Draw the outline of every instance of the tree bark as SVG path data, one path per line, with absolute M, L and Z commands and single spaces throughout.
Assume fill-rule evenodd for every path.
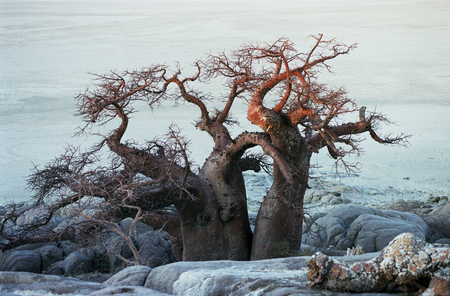
M 248 217 L 246 196 L 243 177 L 236 160 L 231 167 L 222 167 L 220 162 L 214 162 L 217 158 L 209 158 L 199 173 L 192 199 L 175 205 L 181 221 L 181 230 L 183 237 L 183 261 L 225 260 L 249 260 L 252 235 Z
M 311 153 L 306 146 L 297 126 L 293 126 L 285 115 L 271 111 L 265 114 L 266 120 L 270 116 L 270 121 L 278 123 L 268 130 L 273 145 L 290 165 L 292 180 L 287 180 L 278 166 L 274 166 L 274 180 L 272 185 L 259 210 L 255 227 L 255 231 L 253 239 L 251 259 L 254 260 L 293 256 L 297 255 L 300 249 L 302 236 L 303 212 L 303 199 L 307 187 L 309 174 L 309 165 Z

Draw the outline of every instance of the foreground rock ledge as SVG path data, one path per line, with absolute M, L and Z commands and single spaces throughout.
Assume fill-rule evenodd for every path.
M 379 292 L 383 291 L 394 292 L 425 292 L 421 295 L 450 295 L 450 247 L 443 245 L 426 243 L 411 233 L 405 233 L 398 236 L 377 256 L 369 261 L 350 264 L 341 260 L 333 259 L 321 253 L 316 253 L 308 264 L 309 271 L 308 276 L 312 286 L 318 286 L 335 291 L 358 292 Z
M 134 296 L 149 295 L 162 296 L 167 294 L 142 287 L 126 286 L 122 286 L 118 287 L 105 284 L 82 281 L 74 278 L 50 275 L 44 275 L 26 272 L 0 272 L 0 295 L 4 296 L 21 295 L 75 295 L 79 296 L 84 295 L 98 296 L 103 295 L 114 295 L 119 296 L 123 295 Z
M 272 295 L 281 296 L 285 295 L 326 296 L 342 295 L 349 296 L 355 294 L 327 291 L 320 288 L 310 288 L 307 276 L 307 264 L 311 256 L 245 262 L 235 261 L 179 262 L 149 269 L 145 281 L 141 281 L 142 274 L 146 272 L 142 267 L 130 267 L 115 275 L 103 284 L 80 281 L 72 278 L 19 272 L 0 272 L 0 294 L 13 293 L 9 295 L 28 295 L 27 291 L 40 291 L 54 294 L 41 293 L 45 295 L 89 295 L 93 296 L 108 295 L 127 295 L 131 296 L 150 295 L 193 295 L 198 296 L 205 295 Z M 378 253 L 344 257 L 341 260 L 350 264 L 356 261 L 370 260 Z M 367 296 L 387 294 L 368 293 L 370 294 L 357 294 Z M 144 283 L 144 287 L 131 285 Z
M 139 266 L 127 268 L 118 273 L 102 284 L 82 281 L 67 277 L 49 276 L 19 272 L 0 272 L 0 295 L 29 295 L 27 291 L 42 291 L 44 295 L 128 295 L 132 296 L 149 295 L 274 295 L 278 296 L 291 295 L 317 296 L 322 295 L 332 296 L 336 295 L 405 295 L 399 287 L 422 292 L 428 287 L 423 296 L 448 295 L 450 274 L 449 261 L 450 248 L 425 243 L 412 234 L 404 234 L 399 236 L 381 252 L 332 259 L 320 253 L 313 256 L 297 257 L 244 262 L 235 261 L 178 262 L 154 268 Z M 309 284 L 311 279 L 313 287 Z M 349 292 L 360 292 L 355 294 Z

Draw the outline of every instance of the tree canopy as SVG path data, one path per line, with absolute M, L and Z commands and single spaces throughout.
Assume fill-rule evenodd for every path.
M 95 127 L 116 125 L 110 131 L 102 134 L 99 143 L 85 151 L 70 146 L 64 154 L 42 168 L 38 168 L 29 180 L 30 186 L 36 191 L 36 203 L 49 203 L 48 219 L 61 208 L 84 199 L 102 201 L 93 215 L 84 217 L 94 223 L 101 224 L 127 215 L 140 218 L 157 216 L 163 219 L 173 219 L 182 236 L 179 259 L 194 260 L 230 259 L 237 260 L 261 259 L 294 255 L 298 253 L 301 242 L 303 215 L 303 199 L 308 184 L 311 155 L 326 147 L 330 156 L 338 160 L 352 153 L 359 153 L 359 134 L 368 133 L 374 141 L 385 144 L 403 144 L 407 136 L 381 137 L 377 134 L 378 123 L 390 122 L 383 114 L 366 111 L 366 107 L 359 107 L 347 95 L 345 88 L 335 88 L 319 82 L 319 74 L 323 71 L 331 71 L 330 61 L 353 50 L 357 45 L 345 45 L 335 39 L 325 40 L 322 35 L 309 37 L 313 46 L 305 52 L 298 52 L 290 39 L 282 38 L 270 44 L 245 44 L 238 50 L 208 55 L 194 63 L 195 74 L 183 76 L 184 71 L 179 65 L 174 69 L 166 65 L 153 65 L 140 70 L 94 76 L 93 87 L 78 95 L 78 115 L 84 123 L 79 132 L 89 134 Z M 167 103 L 189 103 L 198 107 L 199 117 L 195 126 L 210 135 L 214 142 L 210 155 L 199 169 L 194 169 L 188 154 L 188 141 L 176 125 L 172 125 L 165 136 L 143 143 L 122 140 L 137 102 L 144 102 L 152 109 Z M 259 210 L 254 232 L 250 228 L 248 216 L 246 191 L 242 172 L 249 170 L 259 171 L 263 168 L 272 172 L 274 181 Z M 247 121 L 261 129 L 257 132 L 243 132 L 235 137 L 230 135 L 230 126 L 237 120 L 231 116 L 231 110 L 237 100 L 247 103 Z M 213 81 L 222 81 L 223 89 L 211 94 L 201 92 L 201 87 Z M 98 156 L 106 148 L 112 153 L 106 162 L 100 162 Z M 247 153 L 252 147 L 260 147 L 266 156 Z M 273 168 L 268 168 L 265 156 L 273 161 Z M 354 121 L 347 122 L 349 115 L 354 114 Z M 142 126 L 143 133 L 153 127 Z M 162 210 L 169 210 L 170 214 L 163 214 Z M 220 102 L 223 107 L 215 109 Z

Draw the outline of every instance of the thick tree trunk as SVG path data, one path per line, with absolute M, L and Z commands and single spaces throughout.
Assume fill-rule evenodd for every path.
M 196 190 L 193 194 L 193 199 L 176 206 L 180 217 L 183 240 L 183 261 L 222 260 L 249 260 L 250 254 L 252 235 L 248 218 L 246 194 L 242 173 L 237 165 L 230 169 L 223 168 L 217 163 L 208 160 L 198 175 L 195 186 Z
M 292 256 L 297 255 L 300 249 L 302 236 L 303 210 L 303 200 L 307 185 L 309 174 L 309 164 L 311 156 L 311 152 L 307 150 L 297 127 L 292 125 L 287 121 L 280 120 L 281 123 L 277 129 L 269 132 L 273 144 L 288 162 L 291 168 L 293 176 L 293 182 L 288 182 L 283 176 L 279 168 L 275 164 L 274 169 L 274 182 L 263 202 L 258 213 L 252 247 L 251 259 L 254 260 Z

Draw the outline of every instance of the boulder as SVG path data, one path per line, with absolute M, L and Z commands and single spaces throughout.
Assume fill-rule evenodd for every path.
M 52 275 L 64 275 L 64 271 L 62 267 L 63 260 L 55 263 L 45 270 L 44 269 L 43 274 Z
M 135 242 L 136 246 L 145 265 L 154 268 L 166 264 L 171 263 L 176 261 L 174 256 L 172 252 L 171 245 L 168 233 L 164 231 L 149 231 L 139 235 Z
M 65 258 L 61 266 L 65 276 L 72 275 L 76 275 L 86 273 L 93 271 L 93 268 L 92 259 L 88 257 L 88 255 L 78 252 L 74 252 Z
M 65 258 L 61 265 L 64 275 L 77 275 L 91 272 L 95 270 L 100 270 L 105 271 L 109 270 L 109 265 L 107 251 L 104 246 L 99 245 L 91 248 L 82 248 L 72 253 Z
M 55 242 L 40 242 L 36 243 L 33 243 L 21 245 L 15 248 L 14 250 L 33 250 L 33 251 L 46 246 L 53 246 L 57 247 L 59 245 Z
M 139 233 L 142 233 L 153 230 L 155 229 L 153 227 L 141 222 L 137 222 L 134 226 L 134 228 L 131 233 L 132 235 L 133 236 Z M 127 235 L 130 233 L 130 229 L 134 220 L 135 219 L 130 218 L 126 218 L 122 220 L 118 223 L 118 224 L 122 231 Z
M 435 273 L 429 285 L 429 286 L 425 292 L 420 295 L 423 296 L 450 296 L 450 267 L 447 267 L 447 268 L 439 270 L 439 271 Z
M 42 270 L 44 271 L 46 270 L 53 264 L 64 259 L 64 257 L 63 250 L 53 245 L 48 245 L 43 247 L 42 247 L 35 250 L 35 252 L 39 253 L 41 255 L 42 261 Z
M 62 249 L 64 257 L 66 257 L 70 254 L 80 249 L 81 248 L 79 244 L 74 243 L 68 240 L 63 240 L 65 241 L 61 241 L 58 243 L 58 247 Z
M 13 272 L 23 271 L 35 273 L 41 273 L 42 269 L 42 261 L 41 254 L 35 251 L 27 250 L 12 250 L 12 251 L 2 254 L 0 262 L 0 271 L 15 271 Z
M 303 243 L 318 248 L 326 248 L 332 246 L 339 250 L 345 251 L 349 248 L 361 246 L 364 253 L 381 251 L 394 238 L 401 233 L 410 232 L 425 240 L 430 237 L 430 230 L 426 223 L 416 214 L 386 210 L 378 210 L 360 205 L 349 204 L 340 206 L 324 216 L 316 219 L 303 235 Z
M 450 213 L 445 213 L 439 214 L 433 213 L 434 211 L 427 215 L 422 215 L 422 217 L 427 224 L 430 228 L 433 236 L 432 241 L 436 241 L 442 239 L 450 239 Z
M 440 238 L 442 239 L 438 239 L 435 243 L 450 245 L 450 238 Z
M 146 287 L 166 293 L 176 295 L 193 295 L 197 296 L 208 295 L 277 295 L 294 295 L 317 296 L 352 295 L 344 293 L 325 292 L 321 290 L 311 289 L 307 277 L 307 263 L 311 257 L 305 256 L 244 262 L 240 261 L 229 261 L 177 262 L 152 269 L 146 280 Z M 342 258 L 349 263 L 360 260 L 368 260 L 374 257 L 374 254 L 366 254 Z M 370 293 L 372 294 L 358 294 L 367 296 L 382 295 L 386 294 Z
M 133 266 L 124 269 L 114 275 L 105 282 L 104 283 L 109 285 L 118 286 L 144 286 L 145 281 L 151 270 L 151 268 L 147 266 Z
M 193 295 L 197 296 L 218 295 L 272 295 L 335 296 L 355 296 L 355 294 L 327 291 L 310 287 L 307 275 L 307 263 L 311 257 L 307 256 L 245 262 L 239 261 L 181 262 L 169 264 L 152 269 L 142 266 L 129 268 L 102 284 L 77 280 L 69 277 L 65 277 L 41 275 L 22 272 L 0 272 L 0 285 L 2 294 L 12 293 L 22 295 L 88 295 L 93 296 L 110 295 L 133 296 L 156 295 Z M 374 259 L 379 254 L 372 253 L 356 256 L 342 257 L 342 262 L 349 264 Z M 357 294 L 359 296 L 382 296 L 387 294 L 375 293 Z M 144 286 L 131 286 L 131 284 L 144 284 L 142 280 L 148 272 Z
M 18 226 L 22 226 L 27 225 L 40 223 L 43 219 L 44 217 L 48 215 L 48 206 L 44 205 L 38 205 L 40 206 L 33 207 L 27 210 L 21 215 L 18 217 L 15 224 Z
M 311 286 L 320 286 L 327 290 L 359 293 L 380 292 L 402 292 L 406 294 L 420 292 L 425 286 L 434 291 L 431 295 L 448 295 L 441 292 L 449 292 L 450 268 L 450 248 L 442 245 L 428 244 L 413 234 L 409 233 L 403 233 L 392 240 L 387 247 L 373 259 L 349 264 L 337 258 L 331 258 L 319 252 L 314 255 L 308 264 L 308 277 L 311 281 Z
M 143 287 L 121 286 L 119 287 L 98 283 L 83 281 L 72 278 L 48 275 L 42 275 L 24 272 L 0 272 L 0 295 L 6 295 L 71 295 L 82 296 L 86 295 L 95 296 L 105 295 L 126 296 L 145 296 L 152 295 L 158 296 L 169 295 L 159 292 Z
M 305 197 L 305 202 L 312 202 L 317 203 L 321 205 L 332 205 L 347 204 L 351 201 L 343 196 L 342 196 L 341 192 L 347 192 L 347 191 L 346 187 L 342 186 L 338 188 L 338 186 L 334 187 L 332 187 L 336 190 L 326 191 L 316 191 Z
M 111 274 L 116 272 L 124 267 L 124 262 L 115 255 L 113 254 L 117 254 L 127 259 L 129 258 L 133 258 L 133 254 L 131 250 L 127 245 L 124 238 L 118 235 L 112 234 L 107 240 L 105 244 L 108 250 L 109 254 L 109 270 Z
M 169 294 L 159 292 L 148 288 L 131 286 L 126 286 L 122 287 L 109 287 L 101 290 L 88 295 L 91 296 L 109 296 L 113 295 L 116 296 L 169 296 Z
M 176 261 L 172 251 L 170 240 L 167 232 L 160 230 L 152 230 L 142 233 L 137 233 L 133 237 L 133 242 L 139 252 L 141 258 L 145 265 L 153 268 L 158 266 Z M 123 257 L 131 261 L 135 260 L 134 256 L 127 244 L 126 244 L 125 239 L 117 235 L 112 235 L 105 244 L 111 254 L 109 256 L 109 267 L 111 274 L 124 267 L 124 262 L 114 255 L 112 254 L 119 254 Z

